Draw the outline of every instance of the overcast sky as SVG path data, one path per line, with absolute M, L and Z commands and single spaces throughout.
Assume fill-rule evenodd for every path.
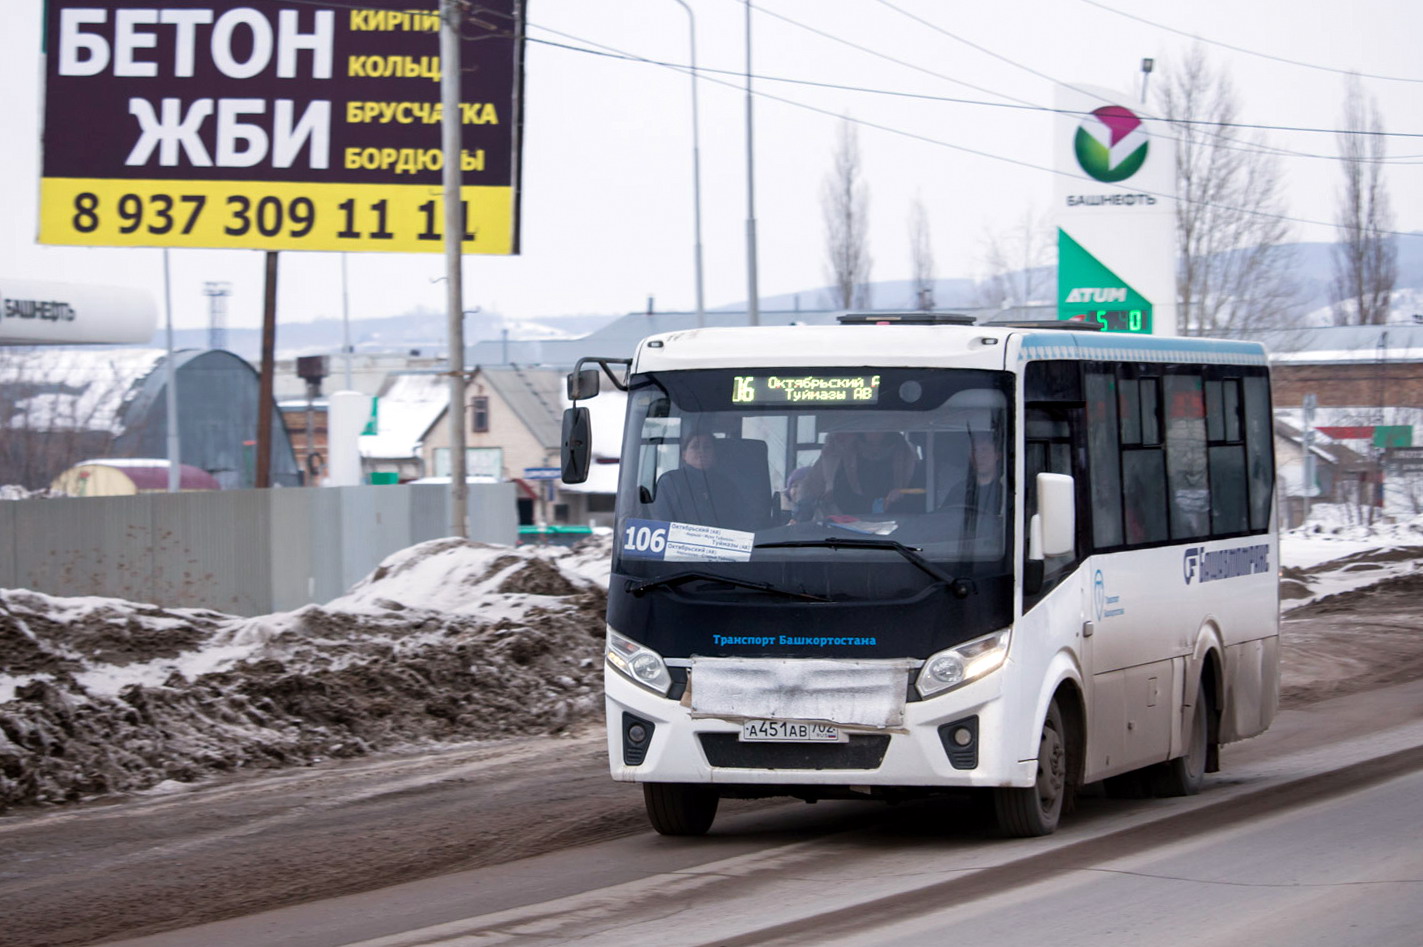
M 1272 126 L 1337 127 L 1347 70 L 1410 81 L 1364 78 L 1389 131 L 1414 135 L 1389 139 L 1388 181 L 1398 231 L 1423 231 L 1423 4 L 1415 0 L 1198 0 L 1186 5 L 1124 0 L 1000 0 L 991 4 L 923 0 L 757 0 L 752 17 L 753 69 L 759 74 L 754 127 L 761 296 L 811 290 L 827 283 L 820 195 L 841 114 L 864 122 L 859 137 L 870 190 L 872 277 L 878 280 L 909 278 L 908 217 L 916 193 L 928 207 L 938 277 L 982 276 L 984 233 L 1008 229 L 1028 211 L 1048 212 L 1053 187 L 1052 164 L 1052 120 L 1044 112 L 941 101 L 943 97 L 1052 106 L 1055 80 L 1141 92 L 1141 58 L 1155 58 L 1154 84 L 1180 61 L 1195 35 L 1236 48 L 1206 45 L 1211 58 L 1235 79 L 1243 120 Z M 466 307 L 501 311 L 508 319 L 641 310 L 651 295 L 658 310 L 688 310 L 694 306 L 690 86 L 685 74 L 666 67 L 564 49 L 539 40 L 676 63 L 688 62 L 687 16 L 675 0 L 529 0 L 521 256 L 466 259 Z M 41 85 L 41 0 L 5 0 L 0 9 L 0 276 L 117 284 L 149 289 L 162 300 L 161 250 L 43 247 L 35 243 Z M 746 298 L 745 7 L 742 0 L 687 0 L 697 17 L 699 66 L 737 74 L 707 74 L 701 87 L 702 202 L 707 306 L 735 303 Z M 205 280 L 230 280 L 229 326 L 260 324 L 262 255 L 259 251 L 172 250 L 173 301 L 180 328 L 206 324 Z M 441 255 L 350 255 L 352 318 L 396 315 L 417 305 L 442 308 Z M 281 254 L 279 320 L 290 322 L 341 316 L 338 254 L 288 252 Z M 1283 160 L 1290 214 L 1305 221 L 1332 221 L 1340 176 L 1336 161 L 1300 156 Z M 1333 155 L 1333 135 L 1267 131 L 1269 144 L 1306 154 Z M 1297 240 L 1332 240 L 1332 227 L 1299 222 Z M 858 87 L 848 92 L 773 81 L 771 77 Z

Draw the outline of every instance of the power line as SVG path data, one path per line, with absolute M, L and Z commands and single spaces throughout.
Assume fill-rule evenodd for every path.
M 1095 0 L 1080 0 L 1082 2 L 1119 16 L 1139 22 L 1157 29 L 1244 54 L 1286 64 L 1342 75 L 1357 75 L 1364 78 L 1411 83 L 1423 83 L 1423 78 L 1403 77 L 1359 72 L 1321 65 L 1260 52 L 1187 32 L 1117 9 Z
M 1083 95 L 1106 102 L 1101 96 L 1073 85 L 952 32 L 925 18 L 910 12 L 886 0 L 877 0 L 880 4 L 919 24 L 984 54 L 1035 76 Z M 1223 135 L 1216 135 L 1208 132 L 1222 149 L 1242 153 L 1330 160 L 1338 160 L 1338 156 L 1312 153 L 1258 142 L 1248 143 Z M 1238 128 L 1242 129 L 1342 133 L 1334 128 L 1329 130 L 1181 118 L 1177 119 L 1161 116 L 1150 116 L 1177 126 L 1205 126 L 1219 128 Z M 1409 159 L 1423 156 L 1413 155 L 1392 157 L 1384 156 L 1370 160 L 1383 164 L 1410 164 Z M 1063 110 L 1052 110 L 1063 115 Z
M 962 145 L 879 123 L 838 114 L 826 109 L 759 90 L 752 90 L 754 95 L 789 106 L 913 140 L 980 157 L 1058 176 L 1077 177 L 1072 172 L 1036 164 L 1032 162 Z M 1147 190 L 1126 188 L 1115 184 L 1105 183 L 1101 185 L 1126 193 L 1141 194 L 1166 200 L 1176 200 L 1208 207 L 1288 222 L 1337 229 L 1341 226 L 1336 223 L 1267 212 Z M 686 67 L 657 61 L 547 27 L 529 24 L 538 29 L 608 50 L 613 57 L 688 72 Z M 705 80 L 740 92 L 744 91 L 739 85 L 707 74 Z M 1379 231 L 1380 235 L 1409 237 L 1419 235 L 1403 231 Z M 555 47 L 586 54 L 589 50 L 564 44 L 548 44 Z M 699 68 L 699 73 L 719 71 Z
M 1055 108 L 1027 103 L 1021 104 L 876 88 L 758 73 L 752 73 L 755 80 L 880 96 L 1078 117 L 1090 115 L 1088 111 Z M 529 36 L 529 42 L 607 58 L 660 66 L 689 74 L 691 68 L 685 64 L 624 53 L 577 46 Z M 1340 129 L 1307 128 L 1185 119 L 1177 120 L 1148 116 L 1164 123 L 1177 125 L 1310 132 L 1334 134 L 1343 133 Z M 1253 148 L 1231 148 L 1240 151 L 1257 151 L 1284 156 L 1339 160 L 1338 156 L 1278 149 L 1266 146 Z M 1423 159 L 1423 155 L 1403 155 L 1371 160 L 1386 164 L 1402 164 L 1417 163 L 1407 159 Z M 744 74 L 740 71 L 699 66 L 697 72 L 739 77 Z M 593 42 L 536 24 L 528 24 L 533 28 L 582 42 Z M 1381 133 L 1396 137 L 1423 138 L 1423 133 L 1391 133 Z M 1174 137 L 1165 135 L 1165 140 L 1176 141 Z

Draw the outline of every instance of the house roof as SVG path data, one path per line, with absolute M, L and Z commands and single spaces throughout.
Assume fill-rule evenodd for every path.
M 560 448 L 562 428 L 562 412 L 563 372 L 549 368 L 534 368 L 517 365 L 482 366 L 476 370 L 476 378 L 484 380 L 506 402 L 519 420 L 544 448 L 554 450 Z
M 378 399 L 376 413 L 376 433 L 359 437 L 360 454 L 364 457 L 378 459 L 401 459 L 413 457 L 418 453 L 419 446 L 433 426 L 445 412 L 449 403 L 449 382 L 446 374 L 431 372 L 393 373 L 387 380 Z
M 47 348 L 9 349 L 0 355 L 0 415 L 0 426 L 41 431 L 106 431 L 118 434 L 123 431 L 125 409 L 140 393 L 143 381 L 161 365 L 166 354 L 160 349 L 75 349 Z
M 167 488 L 169 462 L 165 459 L 137 458 L 105 458 L 84 461 L 74 466 L 75 470 L 85 467 L 107 467 L 122 470 L 139 491 L 163 490 Z M 209 473 L 199 468 L 180 463 L 179 488 L 183 490 L 221 490 L 221 484 Z
M 1272 362 L 1295 364 L 1331 364 L 1346 362 L 1423 361 L 1423 325 L 1391 324 L 1393 325 L 1337 326 L 1267 329 L 1237 334 L 1241 337 L 1263 342 L 1269 350 Z

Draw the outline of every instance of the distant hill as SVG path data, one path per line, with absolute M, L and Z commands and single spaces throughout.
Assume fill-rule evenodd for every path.
M 422 307 L 405 314 L 351 321 L 352 346 L 358 351 L 417 351 L 426 356 L 444 351 L 446 321 L 443 312 Z M 582 314 L 521 321 L 507 320 L 501 314 L 478 312 L 466 318 L 466 341 L 498 340 L 507 327 L 510 339 L 580 338 L 624 314 Z M 1334 274 L 1333 243 L 1288 244 L 1301 324 L 1318 324 L 1328 320 L 1329 292 Z M 282 356 L 337 353 L 342 343 L 342 321 L 328 319 L 279 325 L 276 346 Z M 1423 309 L 1423 232 L 1398 240 L 1398 268 L 1396 308 L 1407 315 Z M 964 310 L 980 307 L 979 282 L 964 277 L 935 280 L 935 303 L 939 309 Z M 831 288 L 819 287 L 796 293 L 762 297 L 761 308 L 769 311 L 822 310 L 830 308 Z M 913 285 L 908 279 L 873 282 L 870 295 L 875 309 L 916 309 Z M 227 349 L 254 361 L 260 352 L 260 331 L 255 329 L 228 329 Z M 179 348 L 207 348 L 208 338 L 206 329 L 175 331 L 175 342 Z M 712 308 L 721 312 L 744 312 L 744 301 Z M 160 348 L 166 343 L 159 332 L 151 344 Z
M 418 351 L 427 356 L 444 350 L 447 331 L 446 316 L 441 312 L 422 307 L 405 314 L 351 321 L 351 345 L 357 351 Z M 338 318 L 283 324 L 278 325 L 276 347 L 281 357 L 311 354 L 333 354 L 339 352 L 343 337 L 343 324 Z M 602 326 L 616 316 L 606 315 L 575 315 L 541 319 L 537 321 L 507 322 L 511 338 L 550 338 L 582 336 Z M 466 317 L 465 327 L 466 343 L 499 338 L 506 323 L 501 315 L 481 312 Z M 249 360 L 256 360 L 260 353 L 260 329 L 230 328 L 226 330 L 227 349 Z M 181 329 L 174 332 L 176 348 L 208 348 L 208 331 L 204 329 Z M 161 330 L 150 344 L 159 348 L 167 346 Z

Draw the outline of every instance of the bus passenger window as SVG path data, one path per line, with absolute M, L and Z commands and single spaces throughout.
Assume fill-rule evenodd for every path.
M 1094 547 L 1099 549 L 1120 546 L 1123 541 L 1122 514 L 1122 483 L 1119 465 L 1116 382 L 1115 375 L 1100 371 L 1087 371 L 1084 379 L 1086 404 Z
M 1162 380 L 1167 411 L 1166 438 L 1166 461 L 1169 486 L 1171 538 L 1186 539 L 1207 536 L 1210 531 L 1210 502 L 1207 464 L 1205 409 L 1201 375 L 1181 373 L 1164 376 Z
M 1262 373 L 1244 378 L 1245 423 L 1247 430 L 1247 461 L 1250 486 L 1249 507 L 1250 530 L 1255 531 L 1268 530 L 1272 495 L 1275 480 L 1272 418 L 1269 379 Z

